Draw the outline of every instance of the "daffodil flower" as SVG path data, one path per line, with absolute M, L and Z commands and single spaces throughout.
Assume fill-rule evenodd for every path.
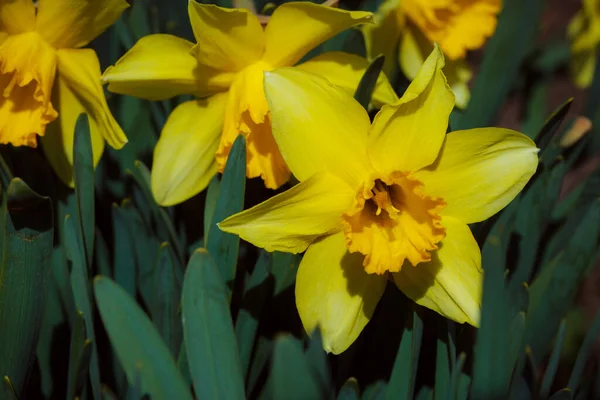
M 592 82 L 596 66 L 596 62 L 600 40 L 600 0 L 584 0 L 582 9 L 575 15 L 569 24 L 568 29 L 568 36 L 571 42 L 571 71 L 576 85 L 581 88 L 586 88 L 590 86 Z
M 389 75 L 393 72 L 395 62 L 399 62 L 402 71 L 407 78 L 413 80 L 428 54 L 433 50 L 433 43 L 439 44 L 447 58 L 444 72 L 455 95 L 457 108 L 466 108 L 470 98 L 468 83 L 472 76 L 471 70 L 465 59 L 467 51 L 481 48 L 487 39 L 495 30 L 498 14 L 501 8 L 502 0 L 386 0 L 375 14 L 375 24 L 362 26 L 367 53 L 370 58 L 383 53 L 386 57 L 384 71 Z
M 76 118 L 81 113 L 86 113 L 90 116 L 91 134 L 95 166 L 99 160 L 106 140 L 112 147 L 121 148 L 128 140 L 108 109 L 100 80 L 100 65 L 94 50 L 81 48 L 100 34 L 117 19 L 129 4 L 124 0 L 37 0 L 0 0 L 0 88 L 2 92 L 0 99 L 0 144 L 37 147 L 37 137 L 41 135 L 44 150 L 50 163 L 65 183 L 72 185 L 73 140 Z
M 284 66 L 293 66 L 312 49 L 324 41 L 347 28 L 372 21 L 372 13 L 357 11 L 351 12 L 307 2 L 290 2 L 277 7 L 264 29 L 256 16 L 246 9 L 227 9 L 212 5 L 201 4 L 191 0 L 188 7 L 190 20 L 197 44 L 169 35 L 152 35 L 142 38 L 114 67 L 108 68 L 103 77 L 110 91 L 154 100 L 168 98 L 178 94 L 192 94 L 205 99 L 184 102 L 175 109 L 166 122 L 155 150 L 151 178 L 152 191 L 158 203 L 165 206 L 179 203 L 202 191 L 217 171 L 223 171 L 231 146 L 239 133 L 245 134 L 247 142 L 247 176 L 251 178 L 261 176 L 267 188 L 277 188 L 289 179 L 290 173 L 272 136 L 269 107 L 264 96 L 263 73 Z M 368 65 L 367 59 L 338 51 L 320 55 L 296 67 L 300 69 L 321 74 L 350 92 L 354 91 Z M 372 100 L 377 105 L 397 101 L 397 97 L 386 78 L 381 75 Z
M 441 70 L 445 62 L 437 45 L 398 103 L 382 107 L 371 125 L 368 115 L 355 100 L 317 75 L 286 68 L 265 74 L 265 91 L 271 114 L 274 137 L 286 162 L 300 183 L 288 190 L 256 206 L 224 220 L 219 227 L 269 251 L 305 252 L 297 273 L 295 292 L 298 311 L 307 333 L 319 326 L 326 351 L 341 353 L 353 343 L 371 317 L 389 278 L 408 298 L 452 320 L 477 326 L 479 321 L 482 285 L 482 271 L 480 250 L 467 224 L 485 220 L 506 206 L 521 190 L 538 167 L 537 148 L 529 138 L 510 129 L 484 128 L 446 133 L 449 115 L 454 105 L 454 97 Z

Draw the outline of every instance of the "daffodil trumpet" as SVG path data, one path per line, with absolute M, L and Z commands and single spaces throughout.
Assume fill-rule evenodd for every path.
M 40 136 L 48 160 L 60 178 L 68 185 L 73 185 L 73 147 L 75 122 L 80 113 L 89 114 L 94 164 L 99 162 L 106 142 L 114 148 L 121 148 L 128 140 L 109 110 L 100 81 L 101 72 L 98 59 L 94 50 L 82 48 L 113 24 L 128 6 L 126 0 L 106 0 L 101 2 L 92 0 L 0 0 L 0 88 L 2 92 L 0 99 L 0 144 L 36 147 Z
M 255 14 L 246 9 L 226 9 L 189 0 L 188 11 L 197 44 L 169 35 L 150 35 L 143 38 L 113 66 L 107 69 L 102 78 L 110 91 L 154 100 L 165 99 L 180 94 L 191 94 L 201 98 L 180 104 L 168 118 L 155 149 L 151 178 L 151 186 L 156 201 L 164 207 L 180 203 L 202 191 L 217 172 L 222 172 L 233 143 L 239 132 L 245 136 L 247 144 L 247 174 L 248 178 L 261 177 L 266 187 L 276 189 L 289 180 L 290 172 L 272 136 L 270 110 L 264 95 L 263 72 L 296 64 L 313 48 L 343 30 L 361 24 L 371 22 L 372 13 L 360 11 L 347 11 L 307 2 L 290 2 L 277 7 L 264 28 Z M 340 52 L 328 52 L 294 67 L 320 74 L 352 94 L 369 64 L 363 57 Z M 377 106 L 395 102 L 398 98 L 383 73 L 377 83 L 372 102 Z
M 398 103 L 384 106 L 371 123 L 366 112 L 353 98 L 318 75 L 287 67 L 266 74 L 264 80 L 266 98 L 270 108 L 274 138 L 288 166 L 300 182 L 290 189 L 219 223 L 220 228 L 268 251 L 305 252 L 297 273 L 295 292 L 298 311 L 307 332 L 320 328 L 325 350 L 338 354 L 344 351 L 354 342 L 371 317 L 389 278 L 410 299 L 454 321 L 479 326 L 483 271 L 480 251 L 468 225 L 488 218 L 506 206 L 520 191 L 535 172 L 538 164 L 537 148 L 529 138 L 515 131 L 499 128 L 483 128 L 446 133 L 450 113 L 454 105 L 454 96 L 442 72 L 444 57 L 436 45 Z
M 444 71 L 449 84 L 455 95 L 456 107 L 465 108 L 470 100 L 470 92 L 468 84 L 472 76 L 472 71 L 466 60 L 467 51 L 480 49 L 487 39 L 495 32 L 497 17 L 502 5 L 502 0 L 385 0 L 374 15 L 375 24 L 362 26 L 368 58 L 372 58 L 380 54 L 387 56 L 384 71 L 391 76 L 398 63 L 404 75 L 410 80 L 414 79 L 427 56 L 432 51 L 434 42 L 439 45 L 447 58 Z

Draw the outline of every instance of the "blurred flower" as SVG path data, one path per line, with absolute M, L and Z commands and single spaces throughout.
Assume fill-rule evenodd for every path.
M 372 58 L 380 54 L 386 55 L 385 73 L 391 76 L 397 61 L 408 80 L 413 80 L 427 56 L 433 50 L 433 43 L 438 43 L 447 58 L 445 72 L 448 82 L 456 97 L 456 105 L 461 108 L 465 108 L 470 98 L 468 83 L 472 76 L 471 70 L 465 60 L 467 51 L 481 48 L 488 37 L 492 35 L 496 28 L 497 16 L 501 8 L 501 0 L 386 0 L 375 13 L 375 24 L 362 26 L 368 57 Z
M 156 100 L 168 98 L 180 94 L 193 94 L 204 99 L 186 102 L 177 107 L 166 122 L 155 150 L 151 180 L 153 193 L 157 202 L 165 206 L 179 203 L 202 191 L 216 172 L 223 170 L 232 145 L 238 134 L 244 134 L 247 141 L 247 176 L 251 178 L 261 176 L 267 188 L 277 188 L 289 179 L 290 173 L 272 136 L 269 107 L 264 96 L 263 73 L 279 67 L 294 65 L 312 49 L 334 35 L 352 26 L 371 21 L 372 13 L 358 11 L 351 12 L 306 2 L 292 2 L 283 4 L 276 9 L 264 30 L 256 16 L 246 9 L 227 9 L 190 0 L 188 11 L 197 45 L 171 35 L 151 35 L 143 38 L 113 67 L 108 68 L 103 77 L 110 91 Z M 296 68 L 319 73 L 350 92 L 355 90 L 368 64 L 367 60 L 355 55 L 339 52 L 323 53 Z M 386 78 L 382 75 L 379 80 L 372 101 L 378 105 L 396 101 L 397 97 Z
M 573 18 L 569 24 L 568 29 L 568 36 L 571 42 L 571 69 L 574 79 L 576 85 L 581 88 L 586 88 L 591 85 L 595 70 L 598 46 L 600 43 L 600 0 L 583 0 L 583 7 Z
M 42 137 L 43 147 L 50 163 L 65 183 L 72 184 L 73 145 L 75 120 L 82 111 L 89 114 L 95 165 L 99 160 L 106 140 L 112 147 L 121 148 L 128 140 L 112 116 L 107 106 L 100 80 L 100 66 L 95 52 L 90 49 L 80 49 L 100 34 L 117 19 L 129 4 L 124 0 L 107 0 L 102 2 L 90 0 L 10 0 L 0 0 L 0 85 L 3 95 L 0 99 L 0 144 L 37 147 L 37 135 Z
M 438 46 L 433 51 L 398 103 L 382 107 L 371 125 L 368 115 L 355 100 L 317 75 L 286 68 L 265 74 L 265 90 L 271 113 L 274 137 L 289 167 L 300 182 L 291 189 L 220 223 L 219 227 L 269 251 L 306 252 L 299 267 L 296 280 L 296 304 L 305 329 L 309 333 L 319 325 L 325 349 L 335 353 L 343 352 L 358 336 L 371 317 L 389 278 L 412 300 L 458 322 L 478 326 L 482 286 L 482 275 L 480 250 L 467 224 L 485 220 L 506 206 L 521 190 L 538 167 L 537 148 L 529 138 L 510 129 L 484 128 L 446 133 L 449 115 L 454 105 L 454 97 L 441 70 L 445 62 Z

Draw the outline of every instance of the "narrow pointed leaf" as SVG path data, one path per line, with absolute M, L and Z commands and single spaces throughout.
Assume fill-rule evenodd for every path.
M 566 323 L 564 319 L 560 325 L 558 333 L 555 340 L 554 346 L 543 377 L 540 390 L 540 398 L 544 399 L 548 397 L 559 365 L 560 357 L 565 338 L 566 330 Z
M 211 256 L 205 249 L 199 249 L 193 255 L 188 265 L 184 279 L 182 295 L 182 316 L 184 337 L 190 370 L 196 395 L 200 398 L 244 399 L 243 379 L 234 331 L 229 308 L 228 294 L 224 283 Z
M 107 333 L 121 365 L 125 371 L 129 384 L 134 385 L 136 381 L 136 374 L 139 374 L 141 392 L 149 394 L 152 398 L 192 400 L 190 392 L 176 367 L 175 362 L 166 346 L 150 320 L 126 291 L 107 278 L 103 277 L 97 277 L 94 282 L 94 290 L 99 311 Z
M 578 353 L 568 384 L 568 388 L 574 391 L 578 389 L 582 378 L 587 361 L 591 354 L 592 349 L 600 336 L 600 311 L 598 311 L 586 335 Z
M 272 395 L 273 400 L 286 399 L 294 400 L 297 399 L 314 399 L 321 398 L 321 392 L 319 388 L 319 384 L 311 370 L 308 362 L 302 350 L 300 342 L 289 336 L 281 336 L 276 339 L 275 343 L 270 380 Z
M 231 149 L 220 185 L 217 203 L 209 230 L 206 248 L 213 258 L 223 279 L 226 284 L 234 280 L 239 247 L 239 236 L 221 231 L 216 224 L 228 217 L 243 210 L 246 173 L 246 146 L 244 136 L 239 134 Z
M 371 101 L 371 97 L 384 64 L 385 59 L 384 55 L 380 55 L 375 57 L 365 72 L 354 94 L 354 98 L 367 110 Z

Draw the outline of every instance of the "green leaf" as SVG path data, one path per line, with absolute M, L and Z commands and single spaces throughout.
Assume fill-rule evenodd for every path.
M 549 400 L 569 400 L 573 399 L 573 393 L 570 389 L 566 388 L 557 392 L 551 396 Z
M 75 124 L 73 156 L 74 170 L 75 192 L 77 211 L 77 220 L 84 247 L 88 270 L 91 268 L 93 260 L 94 239 L 95 229 L 95 209 L 94 188 L 95 174 L 90 133 L 90 127 L 87 114 L 80 114 Z
M 438 319 L 438 335 L 436 343 L 436 355 L 435 378 L 434 397 L 438 398 L 447 397 L 451 392 L 450 385 L 451 385 L 449 352 L 447 340 L 448 335 L 445 322 L 442 326 Z
M 249 395 L 253 394 L 256 389 L 261 375 L 268 364 L 268 362 L 272 354 L 274 345 L 271 339 L 262 336 L 258 338 L 254 356 L 249 371 L 247 383 L 247 392 Z
M 456 365 L 452 371 L 449 383 L 449 389 L 446 395 L 446 399 L 451 400 L 458 399 L 462 398 L 460 393 L 461 391 L 461 377 L 463 376 L 462 371 L 466 358 L 466 354 L 461 353 L 457 359 Z
M 174 254 L 168 242 L 164 242 L 160 247 L 154 268 L 152 297 L 151 306 L 151 314 L 153 323 L 159 333 L 167 345 L 173 357 L 178 356 L 183 333 L 179 313 L 182 283 L 183 279 L 182 272 L 178 265 Z
M 6 397 L 6 400 L 18 400 L 18 397 L 14 388 L 8 376 L 4 376 L 3 379 L 3 391 Z
M 416 310 L 413 309 L 412 316 L 407 317 L 407 322 L 395 360 L 389 383 L 387 387 L 386 395 L 386 399 L 402 398 L 403 399 L 411 399 L 414 393 L 423 331 L 423 323 Z
M 193 399 L 183 379 L 177 370 L 175 363 L 168 349 L 149 319 L 138 306 L 133 298 L 123 289 L 107 277 L 97 277 L 94 282 L 94 289 L 98 308 L 110 341 L 125 372 L 130 385 L 134 385 L 137 373 L 139 375 L 141 392 L 149 394 L 152 398 L 163 399 Z
M 244 384 L 233 326 L 229 309 L 228 293 L 217 268 L 208 252 L 204 249 L 199 249 L 192 255 L 185 274 L 182 295 L 182 315 L 184 338 L 186 345 L 188 360 L 195 391 L 198 398 L 244 399 Z
M 505 101 L 519 73 L 519 69 L 534 42 L 544 6 L 544 0 L 531 0 L 525 2 L 521 0 L 505 0 L 498 21 L 495 33 L 486 44 L 482 63 L 473 84 L 471 100 L 465 112 L 453 129 L 465 129 L 492 125 L 496 115 Z
M 64 222 L 65 236 L 66 246 L 68 257 L 72 262 L 71 283 L 76 309 L 82 311 L 85 322 L 86 335 L 92 340 L 91 347 L 92 345 L 89 373 L 94 399 L 100 399 L 101 395 L 100 388 L 100 379 L 98 353 L 95 333 L 93 323 L 93 309 L 91 297 L 89 290 L 89 279 L 82 239 L 77 233 L 75 226 L 71 217 L 67 215 Z
M 275 251 L 272 256 L 273 257 L 272 266 L 272 272 L 275 282 L 274 296 L 279 294 L 294 284 L 296 277 L 297 270 L 299 266 L 302 256 L 298 254 L 279 252 Z
M 561 138 L 555 137 L 555 135 L 565 118 L 573 102 L 573 98 L 570 98 L 553 111 L 544 124 L 537 136 L 537 144 L 542 153 L 542 161 L 548 161 L 554 157 L 544 157 L 544 154 L 550 144 L 552 144 L 551 149 L 554 154 L 560 147 L 558 144 Z
M 586 335 L 578 353 L 568 384 L 569 389 L 576 391 L 579 387 L 584 370 L 588 359 L 597 340 L 600 335 L 600 311 L 598 311 Z
M 387 394 L 387 383 L 383 381 L 379 380 L 365 388 L 361 398 L 363 400 L 375 400 L 384 399 Z
M 314 374 L 318 380 L 322 391 L 322 398 L 331 398 L 334 392 L 333 388 L 327 360 L 327 355 L 323 349 L 322 336 L 318 328 L 312 332 L 309 344 L 305 352 L 305 355 L 314 372 Z
M 204 246 L 206 246 L 213 222 L 213 218 L 216 207 L 217 204 L 220 186 L 220 180 L 218 175 L 215 175 L 211 180 L 207 190 L 204 213 Z
M 286 399 L 292 400 L 299 399 L 314 399 L 321 398 L 321 393 L 317 379 L 311 370 L 310 366 L 302 350 L 300 342 L 289 335 L 276 337 L 273 358 L 270 380 L 267 384 L 270 388 L 273 400 Z
M 50 274 L 54 230 L 52 205 L 49 198 L 40 196 L 34 192 L 19 178 L 14 178 L 3 196 L 1 248 L 0 281 L 0 330 L 2 337 L 0 341 L 0 377 L 9 376 L 16 395 L 21 395 L 29 369 L 34 361 L 41 323 L 43 318 L 48 278 Z
M 220 184 L 217 203 L 209 230 L 206 245 L 208 251 L 214 259 L 220 273 L 226 283 L 232 282 L 235 276 L 239 246 L 239 237 L 222 231 L 218 228 L 217 223 L 234 214 L 242 211 L 244 203 L 244 197 L 246 174 L 246 147 L 244 135 L 238 135 L 231 149 Z
M 270 276 L 272 257 L 271 253 L 261 250 L 260 255 L 252 273 L 249 284 L 245 289 L 244 298 L 242 302 L 242 307 L 239 312 L 235 324 L 235 332 L 239 349 L 239 355 L 242 372 L 242 376 L 247 376 L 256 337 L 260 315 L 266 301 L 272 296 L 273 290 L 273 280 Z
M 337 400 L 359 400 L 359 389 L 357 380 L 354 378 L 349 378 L 343 385 L 338 393 Z
M 88 373 L 92 347 L 90 340 L 86 338 L 85 320 L 81 312 L 77 311 L 75 320 L 71 332 L 71 339 L 69 357 L 68 382 L 67 385 L 67 399 L 73 399 L 78 396 L 86 381 L 86 377 Z
M 579 225 L 571 232 L 570 239 L 562 242 L 564 250 L 555 257 L 545 266 L 530 287 L 530 301 L 526 334 L 526 344 L 531 346 L 534 358 L 539 362 L 545 355 L 562 320 L 573 303 L 578 289 L 594 258 L 600 229 L 600 202 L 595 199 L 585 210 L 584 217 Z
M 562 351 L 565 338 L 566 328 L 566 324 L 565 320 L 562 320 L 556 337 L 554 346 L 543 377 L 540 390 L 540 399 L 546 399 L 550 392 L 559 364 L 561 352 Z
M 376 86 L 376 84 L 384 64 L 385 59 L 384 55 L 380 55 L 375 57 L 365 72 L 354 94 L 354 98 L 362 105 L 365 110 L 368 110 L 368 107 L 371 101 L 372 94 Z

